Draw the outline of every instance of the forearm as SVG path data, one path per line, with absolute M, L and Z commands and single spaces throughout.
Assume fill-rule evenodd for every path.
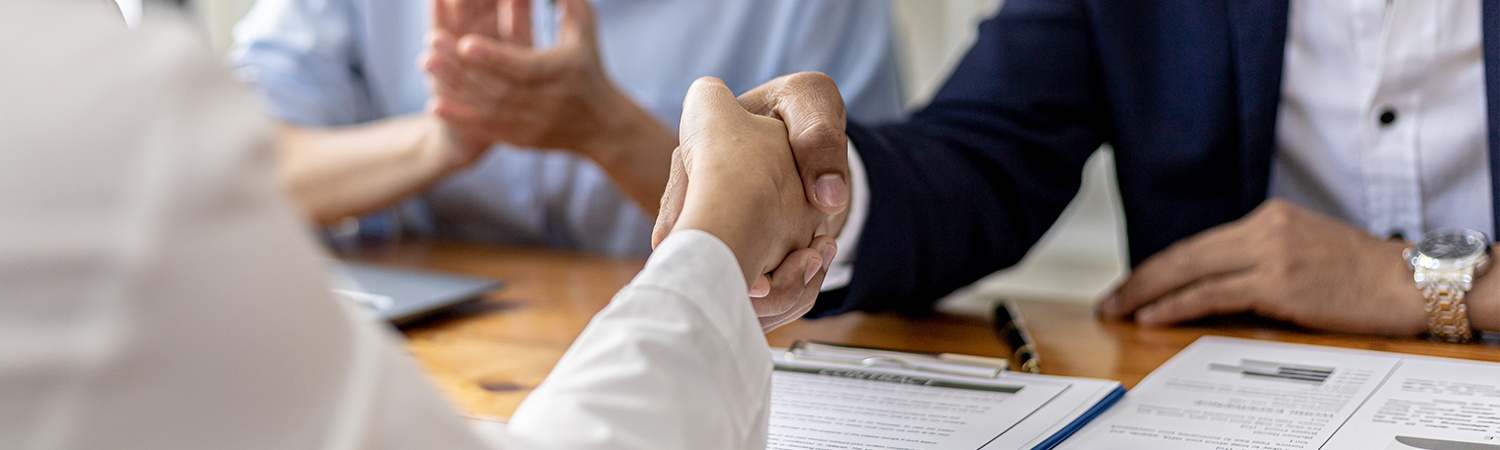
M 345 217 L 364 213 L 388 206 L 425 188 L 464 163 L 454 160 L 453 152 L 444 151 L 447 139 L 436 119 L 423 115 L 410 115 L 350 127 L 318 129 L 287 125 L 281 128 L 278 138 L 278 171 L 284 185 L 307 216 L 321 224 L 328 224 Z
M 888 310 L 922 311 L 937 299 L 988 274 L 1017 263 L 1061 213 L 1077 189 L 1086 152 L 1061 152 L 1046 165 L 1009 157 L 1033 151 L 1003 138 L 988 140 L 943 138 L 942 124 L 928 122 L 870 127 L 850 123 L 849 134 L 863 161 L 869 185 L 869 209 L 855 253 L 854 273 L 846 303 L 833 311 Z M 993 152 L 970 150 L 992 148 Z
M 621 95 L 613 101 L 615 114 L 610 114 L 603 130 L 584 143 L 581 152 L 599 164 L 624 194 L 641 206 L 644 211 L 653 216 L 657 214 L 665 187 L 670 174 L 671 156 L 678 143 L 678 137 L 648 113 L 626 97 Z
M 664 240 L 640 274 L 594 318 L 547 377 L 517 410 L 510 423 L 511 439 L 530 448 L 713 449 L 765 448 L 771 368 L 768 348 L 747 297 L 747 289 L 732 250 L 709 234 L 686 230 Z

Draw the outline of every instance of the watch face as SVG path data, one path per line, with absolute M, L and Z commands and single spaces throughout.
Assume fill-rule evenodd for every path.
M 1422 255 L 1439 260 L 1452 260 L 1465 258 L 1483 252 L 1487 246 L 1487 239 L 1480 233 L 1467 230 L 1445 230 L 1433 233 L 1424 238 L 1419 245 L 1419 250 Z

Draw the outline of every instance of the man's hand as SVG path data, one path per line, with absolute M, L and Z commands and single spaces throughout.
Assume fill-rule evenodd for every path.
M 839 216 L 846 212 L 850 196 L 845 110 L 842 98 L 834 81 L 823 73 L 803 72 L 776 78 L 741 95 L 738 100 L 750 112 L 781 120 L 786 124 L 789 139 L 809 202 L 825 214 Z M 843 224 L 841 216 L 835 227 L 832 223 L 828 234 L 835 236 Z
M 1248 312 L 1310 328 L 1329 331 L 1413 337 L 1427 330 L 1424 302 L 1401 255 L 1406 242 L 1379 239 L 1346 224 L 1273 198 L 1239 221 L 1214 228 L 1177 243 L 1143 262 L 1115 293 L 1100 304 L 1100 312 L 1108 318 L 1133 319 L 1145 325 L 1168 325 L 1214 315 Z
M 781 121 L 747 112 L 719 80 L 705 77 L 694 83 L 685 101 L 680 145 L 673 155 L 672 174 L 661 208 L 676 214 L 660 216 L 654 234 L 654 245 L 676 230 L 697 229 L 707 231 L 726 243 L 735 252 L 748 284 L 769 272 L 769 288 L 789 295 L 774 300 L 760 299 L 753 303 L 766 331 L 797 318 L 811 308 L 836 249 L 832 237 L 814 237 L 814 231 L 827 217 L 808 203 L 787 138 L 787 129 Z
M 833 80 L 822 73 L 804 72 L 779 77 L 741 95 L 738 99 L 740 104 L 750 112 L 783 121 L 796 164 L 792 171 L 780 175 L 800 177 L 807 202 L 829 216 L 818 228 L 817 234 L 836 237 L 844 225 L 850 196 L 846 127 L 843 101 Z M 817 294 L 779 288 L 788 284 L 775 282 L 773 276 L 761 276 L 752 284 L 751 296 L 759 298 L 757 305 L 783 305 L 789 313 L 805 306 L 811 308 L 810 299 Z M 678 213 L 672 205 L 680 205 L 682 192 L 668 187 L 663 199 L 655 235 L 657 243 L 672 227 Z M 800 317 L 804 310 L 795 314 Z

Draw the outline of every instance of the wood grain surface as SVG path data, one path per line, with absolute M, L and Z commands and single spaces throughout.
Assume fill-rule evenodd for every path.
M 643 260 L 615 259 L 549 250 L 501 248 L 430 242 L 406 243 L 347 257 L 368 261 L 441 270 L 505 279 L 507 286 L 476 301 L 404 327 L 409 350 L 439 385 L 464 411 L 477 416 L 508 417 L 531 389 L 540 383 L 591 318 L 643 266 Z M 1236 317 L 1217 319 L 1175 328 L 1145 328 L 1130 324 L 1097 320 L 1088 304 L 1017 301 L 1022 317 L 1035 337 L 1043 373 L 1113 379 L 1132 386 L 1188 344 L 1206 334 L 1500 362 L 1500 340 L 1464 345 L 1434 343 L 1416 339 L 1383 338 L 1313 333 L 1254 318 Z M 1004 358 L 1008 350 L 995 335 L 989 318 L 936 314 L 924 317 L 855 313 L 814 320 L 799 320 L 766 336 L 772 346 L 787 346 L 797 339 L 925 352 L 949 352 Z

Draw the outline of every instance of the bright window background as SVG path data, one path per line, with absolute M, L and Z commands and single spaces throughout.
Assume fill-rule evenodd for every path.
M 946 298 L 940 308 L 954 313 L 986 314 L 991 301 L 996 298 L 1008 298 L 1084 302 L 1095 301 L 1122 278 L 1126 269 L 1123 240 L 1123 223 L 1114 173 L 1112 155 L 1108 148 L 1102 148 L 1087 163 L 1082 189 L 1056 224 L 1020 265 L 994 274 Z M 891 0 L 896 17 L 905 101 L 909 109 L 920 107 L 932 96 L 973 41 L 976 23 L 994 13 L 1000 0 Z M 254 0 L 188 0 L 188 4 L 204 22 L 215 47 L 226 52 L 231 42 L 230 28 L 254 5 Z M 129 20 L 132 10 L 139 17 L 141 0 L 116 0 Z

